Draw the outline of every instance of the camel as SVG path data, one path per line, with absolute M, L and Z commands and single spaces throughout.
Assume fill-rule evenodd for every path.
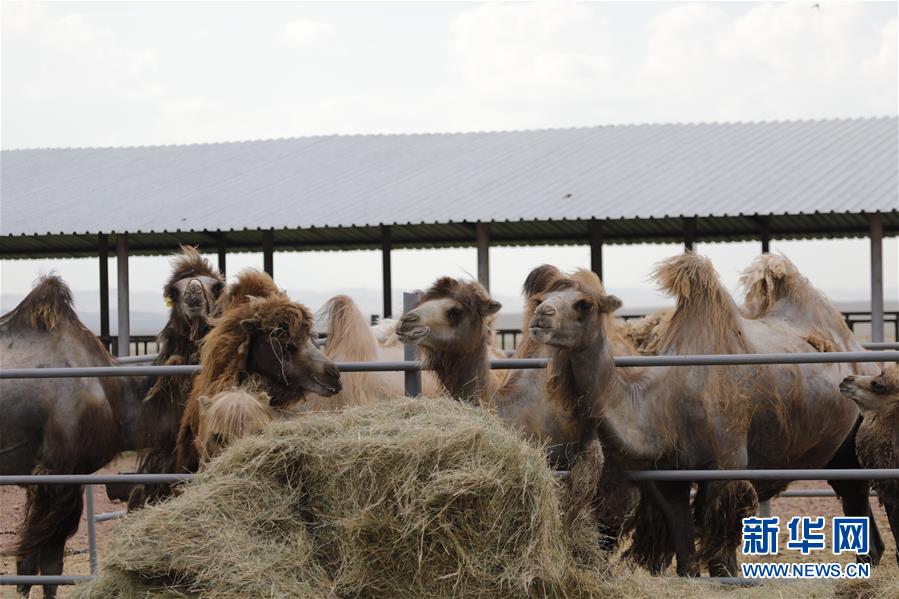
M 847 365 L 795 365 L 622 369 L 615 368 L 607 322 L 621 300 L 606 293 L 594 273 L 579 271 L 555 282 L 535 300 L 540 302 L 529 325 L 530 334 L 550 347 L 548 377 L 555 382 L 553 399 L 587 422 L 598 422 L 604 442 L 622 456 L 630 469 L 820 468 L 838 463 L 853 432 L 859 412 L 836 394 L 836 383 L 854 368 Z M 777 284 L 757 286 L 765 300 L 754 315 L 744 315 L 721 284 L 709 261 L 689 252 L 662 262 L 655 277 L 663 289 L 677 298 L 677 307 L 659 342 L 660 354 L 787 352 L 817 351 L 806 339 L 835 325 L 835 307 L 792 268 L 774 274 L 771 268 L 758 268 L 750 278 L 757 282 L 759 272 Z M 700 485 L 697 506 L 701 533 L 699 558 L 708 562 L 711 575 L 735 575 L 741 517 L 755 512 L 757 497 L 768 498 L 786 487 L 786 482 L 717 481 Z M 678 575 L 699 575 L 688 481 L 645 484 L 644 492 L 660 508 L 675 547 Z M 842 487 L 844 510 L 853 515 L 870 515 L 867 498 Z M 803 311 L 802 301 L 815 301 L 821 322 L 785 321 L 782 314 Z
M 478 283 L 443 277 L 422 295 L 420 303 L 401 318 L 396 332 L 403 343 L 419 345 L 425 368 L 432 368 L 449 395 L 458 399 L 493 410 L 501 420 L 533 442 L 547 447 L 549 461 L 556 467 L 570 467 L 569 488 L 575 492 L 569 499 L 569 524 L 587 503 L 592 502 L 609 550 L 616 545 L 624 524 L 624 518 L 635 499 L 632 487 L 621 485 L 614 494 L 599 495 L 595 492 L 602 469 L 603 453 L 594 431 L 580 429 L 570 410 L 548 399 L 545 372 L 540 369 L 518 370 L 489 370 L 489 359 L 505 357 L 495 348 L 492 324 L 500 307 Z M 555 267 L 544 265 L 533 270 L 524 282 L 523 291 L 526 298 L 532 297 L 561 274 Z M 525 328 L 525 335 L 515 357 L 545 357 L 545 349 L 528 335 Z M 572 464 L 568 464 L 570 448 L 578 445 L 584 448 Z M 616 476 L 623 482 L 620 471 L 608 469 L 606 482 Z M 528 303 L 525 308 L 525 323 L 534 305 Z M 628 343 L 622 336 L 620 343 Z
M 892 469 L 899 468 L 899 364 L 893 363 L 885 366 L 879 376 L 848 376 L 840 384 L 840 391 L 845 397 L 854 401 L 863 412 L 863 419 L 856 436 L 856 454 L 862 467 Z M 897 562 L 899 562 L 899 480 L 872 481 L 877 495 L 887 514 L 897 550 Z
M 178 437 L 176 471 L 195 472 L 199 466 L 199 456 L 195 442 L 199 426 L 200 396 L 214 397 L 220 393 L 242 388 L 255 394 L 263 391 L 269 398 L 269 405 L 281 409 L 288 409 L 302 400 L 307 392 L 330 397 L 341 391 L 340 374 L 333 362 L 314 346 L 312 332 L 313 316 L 307 308 L 279 293 L 265 298 L 250 298 L 246 301 L 233 303 L 218 317 L 211 321 L 212 327 L 201 347 L 200 359 L 202 370 L 194 379 L 192 391 L 183 415 Z
M 334 362 L 403 361 L 403 347 L 395 333 L 396 321 L 388 319 L 371 326 L 354 301 L 346 295 L 337 295 L 329 300 L 323 309 L 328 315 L 324 354 Z M 297 411 L 319 411 L 336 410 L 351 406 L 367 405 L 375 402 L 393 399 L 404 395 L 404 372 L 372 372 L 368 373 L 345 373 L 341 375 L 342 390 L 329 398 L 310 394 L 305 401 L 295 407 Z M 440 392 L 439 384 L 432 372 L 422 372 L 422 393 L 427 396 L 434 396 Z
M 158 337 L 159 353 L 152 365 L 186 365 L 199 363 L 199 345 L 209 329 L 208 319 L 216 314 L 216 305 L 225 287 L 225 281 L 218 271 L 191 246 L 181 246 L 181 253 L 172 260 L 172 272 L 164 287 L 164 297 L 170 310 L 168 322 Z M 140 457 L 137 469 L 140 473 L 172 473 L 175 467 L 177 438 L 181 417 L 192 385 L 190 376 L 156 376 L 143 402 L 139 424 L 144 450 Z M 137 509 L 145 503 L 153 503 L 170 495 L 171 484 L 135 485 L 128 499 L 129 510 Z
M 246 268 L 237 274 L 233 283 L 229 284 L 221 294 L 216 302 L 214 313 L 220 315 L 233 306 L 245 303 L 253 299 L 272 297 L 276 296 L 284 298 L 288 297 L 286 293 L 276 285 L 271 277 L 263 271 L 255 268 Z
M 246 389 L 240 388 L 220 393 L 212 398 L 205 396 L 199 396 L 199 420 L 195 445 L 201 464 L 205 463 L 219 454 L 227 447 L 240 439 L 260 432 L 277 417 L 278 413 L 269 405 L 270 397 L 264 392 L 253 393 Z
M 146 383 L 143 378 L 108 377 L 88 378 L 0 380 L 0 475 L 53 474 L 90 474 L 107 464 L 120 452 L 138 448 L 137 421 Z M 1 365 L 4 369 L 22 367 L 113 366 L 119 364 L 77 317 L 69 288 L 58 276 L 46 276 L 37 281 L 33 289 L 15 309 L 0 318 Z M 62 573 L 65 542 L 77 531 L 82 511 L 82 488 L 76 485 L 37 485 L 28 487 L 25 516 L 16 550 L 18 575 L 58 575 Z M 43 585 L 44 596 L 56 596 L 56 585 Z M 31 585 L 19 585 L 19 592 L 27 596 Z

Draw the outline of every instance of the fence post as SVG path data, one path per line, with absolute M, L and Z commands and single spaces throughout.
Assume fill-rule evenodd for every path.
M 760 517 L 764 517 L 766 518 L 771 516 L 771 507 L 770 500 L 766 500 L 759 503 L 759 513 Z
M 420 395 L 422 390 L 421 373 L 420 369 L 415 371 L 405 371 L 404 375 L 405 385 L 405 395 L 409 397 L 414 397 Z M 403 293 L 403 309 L 404 313 L 413 309 L 420 302 L 420 297 L 418 293 Z M 409 361 L 415 360 L 417 356 L 417 351 L 416 346 L 408 344 L 404 346 L 404 360 Z
M 96 523 L 94 501 L 94 486 L 88 483 L 84 489 L 86 500 L 87 521 L 88 547 L 90 570 L 91 575 L 95 575 L 97 570 Z

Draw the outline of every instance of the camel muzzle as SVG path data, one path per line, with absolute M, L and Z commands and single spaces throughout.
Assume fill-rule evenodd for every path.
M 414 344 L 419 342 L 426 337 L 430 332 L 430 327 L 423 325 L 417 324 L 421 317 L 416 314 L 410 313 L 403 316 L 400 320 L 396 330 L 397 335 L 401 342 L 405 344 Z

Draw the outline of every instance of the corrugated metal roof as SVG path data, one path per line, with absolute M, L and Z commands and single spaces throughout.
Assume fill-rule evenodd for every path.
M 203 232 L 224 232 L 231 249 L 259 247 L 257 230 L 276 229 L 278 248 L 370 247 L 380 241 L 380 224 L 399 225 L 392 234 L 396 246 L 418 247 L 466 244 L 472 240 L 471 222 L 494 222 L 493 239 L 500 244 L 583 241 L 589 219 L 606 220 L 605 236 L 612 242 L 660 240 L 683 235 L 682 217 L 696 217 L 699 238 L 722 239 L 752 236 L 760 228 L 753 216 L 771 216 L 771 233 L 802 237 L 854 234 L 865 229 L 864 218 L 847 218 L 869 212 L 887 213 L 887 232 L 899 228 L 899 189 L 897 185 L 897 117 L 880 118 L 756 123 L 613 126 L 530 131 L 447 134 L 335 136 L 227 143 L 119 148 L 5 150 L 0 157 L 2 205 L 0 252 L 34 255 L 56 252 L 75 255 L 95 249 L 97 232 L 130 232 L 132 249 L 149 252 L 188 239 L 218 239 Z

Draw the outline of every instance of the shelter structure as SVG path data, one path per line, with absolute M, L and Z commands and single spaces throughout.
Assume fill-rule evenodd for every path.
M 184 242 L 218 254 L 219 268 L 224 272 L 226 252 L 262 251 L 265 270 L 274 276 L 274 251 L 379 249 L 382 253 L 383 315 L 391 316 L 391 250 L 398 248 L 477 247 L 478 279 L 489 288 L 490 246 L 589 244 L 592 269 L 602 276 L 603 245 L 681 241 L 689 249 L 697 242 L 759 240 L 764 253 L 772 239 L 870 238 L 872 338 L 883 340 L 883 237 L 899 235 L 898 118 L 876 118 L 740 123 L 630 125 L 562 129 L 444 134 L 330 136 L 170 146 L 9 150 L 0 155 L 2 209 L 0 259 L 100 256 L 101 336 L 109 333 L 107 257 L 114 251 L 118 262 L 119 352 L 128 352 L 128 255 L 168 254 Z

